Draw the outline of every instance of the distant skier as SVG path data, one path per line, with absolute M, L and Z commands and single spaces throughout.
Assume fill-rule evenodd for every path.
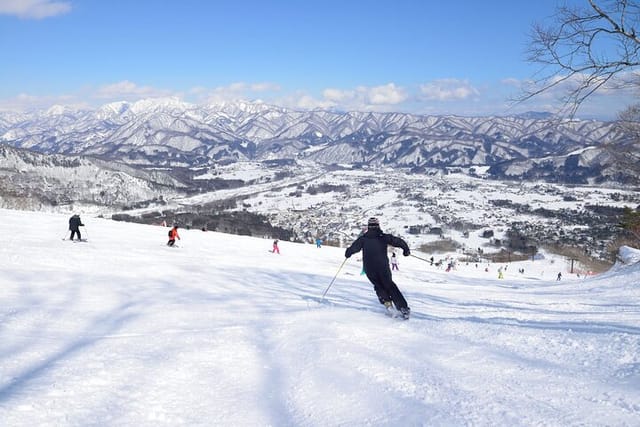
M 560 271 L 557 276 L 557 281 L 560 281 L 562 279 L 562 275 Z
M 321 248 L 322 246 L 322 239 L 318 237 L 317 239 L 316 237 L 316 246 L 317 248 Z
M 80 226 L 84 226 L 78 214 L 75 214 L 69 218 L 69 230 L 71 231 L 70 240 L 73 240 L 75 235 L 77 234 L 78 240 L 81 240 L 81 234 L 79 228 Z
M 172 229 L 168 232 L 169 239 L 166 245 L 171 247 L 174 246 L 175 242 L 176 239 L 180 240 L 180 237 L 178 233 L 178 225 L 174 225 Z
M 396 256 L 395 250 L 393 253 L 392 251 L 391 262 L 391 266 L 392 270 L 399 270 L 398 259 Z
M 404 319 L 408 319 L 410 315 L 410 309 L 404 297 L 392 279 L 387 252 L 387 246 L 389 245 L 403 249 L 403 256 L 410 256 L 410 250 L 406 242 L 400 238 L 382 232 L 378 218 L 369 218 L 367 226 L 367 231 L 355 240 L 345 252 L 345 257 L 348 258 L 355 253 L 363 250 L 363 266 L 367 277 L 373 285 L 379 301 L 389 310 L 393 304 L 401 312 Z
M 273 241 L 273 244 L 272 251 L 270 252 L 280 254 L 279 247 L 278 248 L 278 243 L 279 241 L 277 239 Z

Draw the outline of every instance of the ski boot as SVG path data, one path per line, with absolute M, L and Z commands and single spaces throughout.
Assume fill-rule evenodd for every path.
M 383 303 L 386 310 L 386 314 L 391 317 L 394 317 L 394 311 L 393 305 L 391 301 L 384 301 Z

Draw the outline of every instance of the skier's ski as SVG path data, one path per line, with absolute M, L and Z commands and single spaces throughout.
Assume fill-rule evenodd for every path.
M 409 318 L 409 313 L 405 314 L 398 310 L 393 307 L 386 307 L 385 310 L 385 314 L 386 316 L 394 319 L 403 320 L 408 320 Z
M 334 305 L 332 302 L 327 299 L 319 297 L 309 296 L 303 296 L 302 298 L 303 300 L 310 301 L 325 305 Z

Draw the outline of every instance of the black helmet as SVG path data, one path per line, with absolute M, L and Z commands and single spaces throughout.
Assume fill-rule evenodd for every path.
M 372 217 L 368 219 L 368 221 L 367 226 L 370 228 L 379 228 L 380 224 L 378 219 L 376 217 Z

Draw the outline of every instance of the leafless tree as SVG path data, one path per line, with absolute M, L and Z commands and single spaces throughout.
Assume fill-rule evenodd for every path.
M 571 7 L 566 5 L 559 7 L 552 19 L 551 25 L 545 26 L 539 24 L 533 25 L 528 52 L 528 61 L 542 65 L 530 86 L 518 100 L 523 101 L 534 97 L 555 88 L 561 87 L 566 90 L 562 98 L 566 112 L 573 116 L 584 100 L 601 88 L 619 88 L 630 85 L 640 89 L 640 76 L 633 73 L 640 64 L 640 6 L 637 0 L 585 0 L 585 7 Z
M 611 144 L 605 144 L 603 147 L 617 162 L 620 168 L 627 171 L 633 171 L 640 176 L 640 104 L 635 104 L 628 107 L 618 114 L 617 125 L 627 137 L 621 140 Z
M 628 107 L 624 110 L 618 115 L 618 123 L 621 129 L 633 139 L 633 140 L 640 141 L 640 104 L 636 104 Z M 636 154 L 640 155 L 640 153 Z

